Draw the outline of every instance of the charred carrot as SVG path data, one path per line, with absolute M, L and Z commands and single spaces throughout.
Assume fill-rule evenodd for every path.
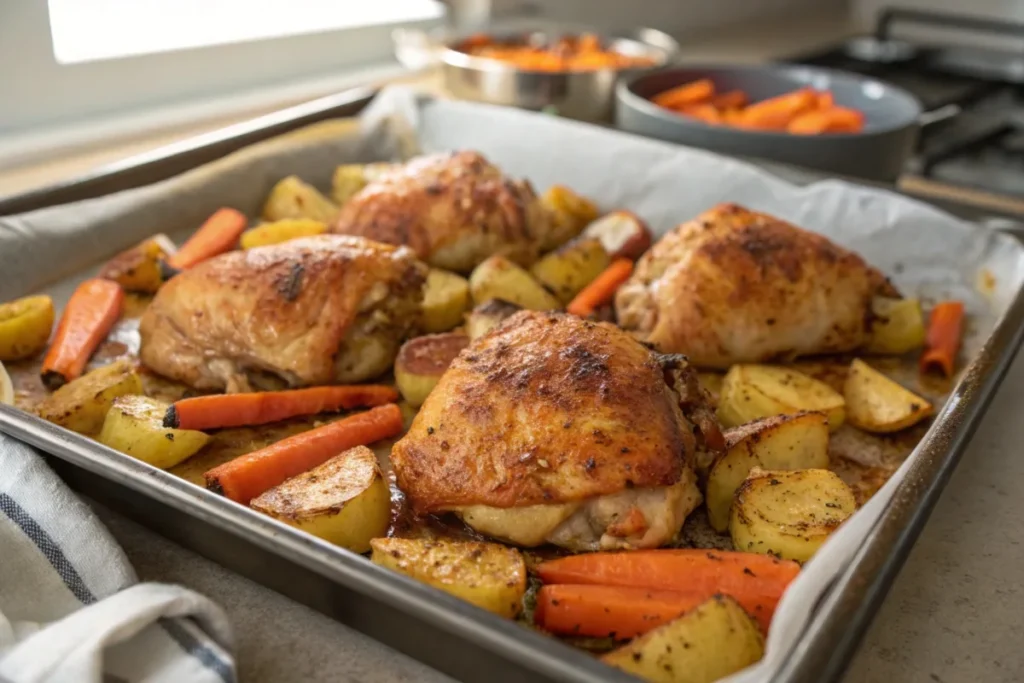
M 82 282 L 72 295 L 59 321 L 53 342 L 44 359 L 41 371 L 42 380 L 48 388 L 55 389 L 80 376 L 93 353 L 109 332 L 121 314 L 125 294 L 120 285 L 110 280 L 94 278 Z
M 686 593 L 629 587 L 585 585 L 544 585 L 538 592 L 534 616 L 536 624 L 549 632 L 561 635 L 575 635 L 591 637 L 609 637 L 617 639 L 629 639 L 647 632 L 689 611 L 708 598 L 695 593 Z
M 864 124 L 864 118 L 862 113 L 852 109 L 840 107 L 832 107 L 825 109 L 819 109 L 806 112 L 794 118 L 787 126 L 787 132 L 798 134 L 845 133 L 852 133 L 862 131 Z
M 817 102 L 817 94 L 812 90 L 806 88 L 795 91 L 764 100 L 750 105 L 743 110 L 741 120 L 741 126 L 757 129 L 772 130 L 785 130 L 787 125 L 797 116 L 815 107 Z
M 567 307 L 567 311 L 581 317 L 586 317 L 590 315 L 600 306 L 611 301 L 617 290 L 631 275 L 633 268 L 633 262 L 626 258 L 617 258 L 593 281 L 577 294 Z
M 954 370 L 956 356 L 962 340 L 964 305 L 961 301 L 946 301 L 936 304 L 931 313 L 928 328 L 926 349 L 920 360 L 920 368 L 923 373 L 935 369 L 940 371 L 947 377 L 952 377 Z
M 178 429 L 203 430 L 270 423 L 297 416 L 308 415 L 354 408 L 379 406 L 397 401 L 398 393 L 394 388 L 381 385 L 356 385 L 352 386 L 326 386 L 286 391 L 225 394 L 193 397 L 177 401 L 168 410 L 164 419 L 164 427 Z
M 715 94 L 715 88 L 714 83 L 707 78 L 696 81 L 672 88 L 656 95 L 651 99 L 654 103 L 667 108 L 677 108 L 707 101 Z
M 294 476 L 318 466 L 346 450 L 361 445 L 367 445 L 398 434 L 402 429 L 402 415 L 398 406 L 392 403 L 369 410 L 290 437 L 269 446 L 239 457 L 204 473 L 207 488 L 222 494 L 235 501 L 245 504 L 262 493 Z
M 740 90 L 733 90 L 715 95 L 711 99 L 711 104 L 718 109 L 735 109 L 745 107 L 748 103 L 748 97 L 744 91 Z
M 174 254 L 167 259 L 168 266 L 180 270 L 189 268 L 200 262 L 230 250 L 235 246 L 248 224 L 247 218 L 237 210 L 230 208 L 221 208 L 209 217 L 192 237 Z

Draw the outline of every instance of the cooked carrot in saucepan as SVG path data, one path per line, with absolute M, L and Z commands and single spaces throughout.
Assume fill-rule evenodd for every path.
M 818 100 L 816 92 L 808 88 L 798 90 L 754 103 L 745 108 L 742 113 L 741 125 L 745 127 L 768 130 L 784 130 L 790 121 L 799 115 L 814 108 Z
M 221 208 L 209 217 L 192 237 L 174 254 L 167 259 L 167 264 L 178 271 L 189 268 L 200 262 L 233 249 L 248 225 L 248 221 L 244 214 L 232 208 Z
M 661 106 L 671 108 L 687 106 L 708 101 L 714 95 L 715 89 L 713 82 L 708 79 L 702 79 L 670 89 L 655 96 L 652 101 Z
M 286 391 L 227 394 L 192 397 L 177 401 L 168 410 L 163 421 L 166 428 L 202 430 L 272 423 L 292 417 L 363 407 L 372 407 L 394 402 L 398 399 L 398 393 L 394 388 L 381 385 L 355 385 L 351 386 L 326 386 Z
M 570 313 L 583 317 L 589 316 L 600 306 L 611 301 L 617 290 L 629 277 L 633 269 L 633 262 L 626 258 L 617 258 L 594 280 L 581 291 L 576 296 L 568 305 L 566 310 Z
M 952 377 L 954 370 L 956 356 L 962 341 L 964 305 L 961 301 L 947 301 L 936 304 L 931 313 L 928 327 L 926 349 L 920 360 L 921 372 L 927 372 L 934 369 L 941 371 L 946 377 Z
M 318 466 L 344 451 L 359 445 L 366 445 L 397 435 L 403 428 L 401 409 L 392 403 L 369 410 L 287 438 L 269 446 L 239 457 L 204 473 L 207 487 L 222 494 L 235 501 L 245 504 L 262 493 L 294 476 Z
M 93 353 L 107 335 L 121 314 L 125 294 L 120 285 L 112 281 L 98 278 L 83 281 L 72 295 L 60 319 L 53 342 L 45 357 L 41 370 L 42 380 L 48 388 L 55 389 L 80 376 Z
M 789 133 L 802 134 L 843 133 L 857 132 L 862 129 L 864 124 L 864 115 L 853 109 L 841 107 L 830 107 L 832 108 L 811 110 L 797 116 L 791 120 L 786 129 Z

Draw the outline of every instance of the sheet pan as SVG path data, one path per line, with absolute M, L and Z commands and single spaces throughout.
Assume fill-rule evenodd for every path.
M 46 287 L 62 300 L 84 272 L 115 252 L 153 233 L 183 234 L 216 208 L 227 203 L 254 215 L 273 182 L 291 172 L 324 187 L 337 163 L 401 158 L 416 151 L 477 148 L 509 172 L 530 178 L 539 188 L 561 182 L 596 198 L 605 208 L 628 207 L 646 218 L 659 233 L 719 201 L 734 201 L 779 215 L 852 247 L 895 278 L 902 290 L 933 299 L 953 296 L 967 301 L 972 320 L 964 355 L 974 359 L 924 440 L 889 482 L 823 549 L 786 596 L 775 619 L 766 659 L 734 680 L 830 681 L 839 675 L 907 552 L 1019 345 L 1024 317 L 1024 247 L 1010 235 L 973 225 L 897 195 L 835 181 L 797 187 L 744 163 L 593 127 L 513 110 L 434 100 L 401 89 L 385 91 L 357 121 L 329 120 L 253 146 L 180 176 L 145 187 L 0 220 L 0 301 Z M 482 670 L 495 680 L 625 680 L 588 656 L 369 564 L 363 559 L 313 539 L 173 477 L 14 410 L 0 407 L 0 429 L 52 453 L 63 475 L 97 496 L 213 559 L 314 606 L 457 677 L 473 681 Z

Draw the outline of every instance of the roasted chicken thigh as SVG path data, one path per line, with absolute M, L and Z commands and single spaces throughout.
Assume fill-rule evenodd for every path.
M 140 360 L 154 371 L 199 389 L 238 391 L 282 382 L 289 387 L 363 381 L 388 370 L 400 345 L 417 324 L 426 268 L 410 250 L 354 237 L 322 235 L 244 251 L 229 252 L 176 275 L 161 288 L 140 321 Z
M 662 237 L 638 262 L 632 278 L 617 291 L 615 306 L 619 324 L 661 351 L 685 354 L 697 367 L 726 368 L 735 363 L 767 361 L 816 354 L 849 352 L 865 344 L 869 333 L 872 297 L 876 295 L 896 295 L 886 278 L 857 255 L 812 232 L 802 230 L 779 219 L 732 204 L 723 203 Z
M 477 152 L 463 151 L 425 156 L 385 170 L 343 205 L 332 230 L 336 233 L 361 236 L 382 242 L 411 247 L 417 256 L 432 266 L 466 273 L 490 255 L 501 254 L 522 265 L 527 265 L 537 258 L 540 241 L 548 228 L 547 216 L 528 181 L 509 179 Z
M 576 550 L 656 547 L 672 540 L 688 514 L 701 502 L 693 469 L 700 450 L 721 446 L 721 433 L 694 375 L 680 356 L 659 356 L 610 324 L 589 322 L 567 314 L 521 311 L 473 343 L 458 356 L 427 399 L 406 436 L 393 447 L 391 459 L 398 483 L 414 510 L 421 513 L 453 512 L 478 532 L 528 547 L 548 542 Z

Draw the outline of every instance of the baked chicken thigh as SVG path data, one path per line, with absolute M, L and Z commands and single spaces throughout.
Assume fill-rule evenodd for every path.
M 854 350 L 868 341 L 872 299 L 876 294 L 897 295 L 884 276 L 857 255 L 812 232 L 802 230 L 779 219 L 732 204 L 723 203 L 662 237 L 638 262 L 632 278 L 618 290 L 614 303 L 620 326 L 662 351 L 683 354 L 697 367 L 724 368 L 736 363 L 756 362 Z
M 237 391 L 283 383 L 290 387 L 363 381 L 388 370 L 400 345 L 417 325 L 426 267 L 407 249 L 347 236 L 321 235 L 243 251 L 228 252 L 176 275 L 161 288 L 140 321 L 140 360 L 154 371 L 199 389 Z
M 536 259 L 542 237 L 548 229 L 548 218 L 528 181 L 509 179 L 477 152 L 462 151 L 425 156 L 385 170 L 343 205 L 332 232 L 365 237 L 385 243 L 408 246 L 423 260 L 432 266 L 465 273 L 491 255 L 501 254 L 522 265 L 527 265 Z
M 406 436 L 394 446 L 390 457 L 399 485 L 416 513 L 453 512 L 477 532 L 528 547 L 548 542 L 575 550 L 657 547 L 671 540 L 701 499 L 694 476 L 694 462 L 705 449 L 721 447 L 722 440 L 714 415 L 685 360 L 678 356 L 659 356 L 610 324 L 589 322 L 567 314 L 520 311 L 474 342 L 457 357 L 424 404 Z

